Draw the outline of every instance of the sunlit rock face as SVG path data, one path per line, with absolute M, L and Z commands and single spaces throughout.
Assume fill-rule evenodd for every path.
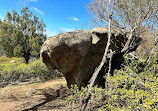
M 79 30 L 71 32 L 65 33 L 60 34 L 52 37 L 45 41 L 41 48 L 40 55 L 41 53 L 41 59 L 50 70 L 57 69 L 63 73 L 66 79 L 69 89 L 72 84 L 77 84 L 78 86 L 79 87 L 87 85 L 93 73 L 100 63 L 102 59 L 107 42 L 108 37 L 108 31 L 107 29 L 103 27 L 99 27 L 92 30 L 91 31 L 87 30 Z M 116 52 L 113 56 L 112 63 L 112 67 L 111 74 L 113 74 L 114 69 L 119 69 L 121 64 L 124 62 L 123 53 L 121 53 L 121 49 L 122 49 L 127 40 L 126 34 L 118 30 L 112 30 L 112 34 L 110 48 L 111 50 Z M 107 61 L 104 65 L 97 78 L 96 83 L 100 86 L 104 87 L 105 83 L 105 79 L 103 77 L 108 69 L 108 63 L 109 59 L 107 57 Z M 133 46 L 133 50 L 135 50 L 137 46 L 135 46 L 134 48 Z

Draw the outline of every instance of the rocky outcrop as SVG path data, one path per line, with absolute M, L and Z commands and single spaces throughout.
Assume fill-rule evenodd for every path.
M 107 29 L 105 28 L 97 28 L 90 31 L 88 30 L 78 30 L 73 32 L 63 33 L 50 38 L 46 41 L 45 42 L 42 46 L 40 54 L 41 54 L 41 59 L 50 70 L 57 69 L 63 73 L 66 79 L 68 87 L 72 86 L 70 85 L 72 84 L 76 84 L 80 87 L 86 85 L 89 81 L 96 67 L 100 64 L 107 42 Z M 124 62 L 123 53 L 121 53 L 121 49 L 122 49 L 127 40 L 126 34 L 118 30 L 112 30 L 112 35 L 110 48 L 111 50 L 117 52 L 113 55 L 112 64 L 112 72 L 110 73 L 113 73 L 114 69 L 119 69 L 121 64 Z M 99 74 L 96 83 L 104 88 L 105 80 L 103 77 L 105 75 L 107 67 L 108 62 L 107 62 L 102 69 Z M 137 47 L 136 45 L 133 49 Z

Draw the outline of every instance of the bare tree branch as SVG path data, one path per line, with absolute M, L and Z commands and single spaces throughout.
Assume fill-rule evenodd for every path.
M 107 91 L 108 91 L 108 82 L 107 79 L 108 81 L 110 77 L 111 67 L 112 59 L 114 52 L 112 52 L 111 48 L 110 50 L 110 57 L 109 64 L 108 75 L 106 77 L 106 82 L 105 86 Z
M 108 17 L 108 39 L 104 53 L 102 60 L 99 66 L 97 67 L 90 80 L 90 85 L 88 89 L 88 94 L 84 101 L 82 102 L 87 102 L 85 104 L 83 103 L 84 104 L 82 109 L 83 111 L 86 110 L 87 105 L 89 100 L 91 96 L 91 88 L 94 86 L 95 82 L 96 79 L 100 71 L 104 64 L 107 60 L 106 59 L 110 44 L 111 38 L 111 25 L 112 15 L 109 15 L 114 13 L 110 11 L 112 11 L 114 10 L 109 8 L 111 8 L 111 0 L 108 1 L 105 2 L 108 3 L 106 13 L 107 11 Z M 113 9 L 114 7 L 115 0 L 112 0 L 112 4 L 113 2 L 112 7 Z M 99 3 L 102 3 L 100 0 Z

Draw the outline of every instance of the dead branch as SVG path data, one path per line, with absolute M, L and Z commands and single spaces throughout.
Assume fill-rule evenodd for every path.
M 144 67 L 144 71 L 146 69 L 149 64 L 149 62 L 155 50 L 155 48 L 158 44 L 158 38 L 155 38 L 155 42 L 154 45 L 150 51 L 150 54 L 146 60 L 145 64 L 146 62 L 146 66 Z
M 108 91 L 108 82 L 107 79 L 108 81 L 110 77 L 111 67 L 112 59 L 114 52 L 112 52 L 111 48 L 110 50 L 110 57 L 109 64 L 108 75 L 106 77 L 106 82 L 105 86 L 107 91 Z
M 99 66 L 97 67 L 90 80 L 90 85 L 88 89 L 88 94 L 86 98 L 85 99 L 84 101 L 83 99 L 83 106 L 82 111 L 85 111 L 89 100 L 91 96 L 91 88 L 94 86 L 95 82 L 96 79 L 100 71 L 104 64 L 107 60 L 108 59 L 106 59 L 110 44 L 111 38 L 111 23 L 112 17 L 113 11 L 112 13 L 114 6 L 115 0 L 112 1 L 113 5 L 112 3 L 112 7 L 110 11 L 111 0 L 109 0 L 108 3 L 107 10 L 106 11 L 108 15 L 108 39 L 104 53 L 102 60 Z

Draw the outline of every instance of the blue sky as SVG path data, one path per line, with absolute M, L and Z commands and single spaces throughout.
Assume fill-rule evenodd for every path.
M 74 30 L 87 28 L 90 18 L 87 12 L 87 9 L 85 8 L 91 0 L 0 0 L 0 18 L 3 19 L 4 19 L 6 14 L 9 10 L 10 13 L 14 9 L 20 14 L 21 9 L 26 6 L 36 15 L 41 19 L 43 19 L 46 24 L 46 28 L 47 32 L 45 33 L 49 36 L 52 36 L 57 34 L 63 32 L 73 31 Z

